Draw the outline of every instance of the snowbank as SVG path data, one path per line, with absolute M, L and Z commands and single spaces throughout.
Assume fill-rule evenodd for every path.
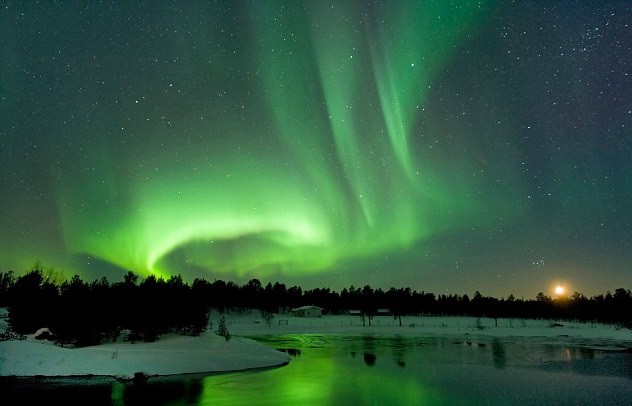
M 63 348 L 29 338 L 23 341 L 12 341 L 0 342 L 0 376 L 84 376 L 88 375 L 109 376 L 125 379 L 133 378 L 136 373 L 140 372 L 147 376 L 233 371 L 284 365 L 289 362 L 289 356 L 252 340 L 236 337 L 227 342 L 223 338 L 211 333 L 206 333 L 198 337 L 168 335 L 153 343 L 114 343 L 75 349 Z

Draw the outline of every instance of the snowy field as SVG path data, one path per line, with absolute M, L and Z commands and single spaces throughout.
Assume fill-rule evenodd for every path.
M 359 316 L 325 316 L 314 318 L 307 318 L 276 314 L 267 323 L 258 310 L 225 313 L 227 325 L 233 338 L 228 342 L 213 333 L 220 315 L 216 312 L 211 313 L 209 330 L 198 337 L 171 335 L 162 336 L 156 343 L 140 343 L 118 342 L 76 349 L 62 348 L 46 341 L 35 340 L 32 335 L 27 336 L 27 340 L 0 342 L 0 376 L 109 376 L 128 379 L 141 372 L 148 376 L 234 371 L 283 365 L 289 362 L 288 355 L 244 337 L 252 336 L 292 334 L 332 334 L 388 336 L 392 335 L 423 336 L 493 337 L 540 338 L 551 342 L 568 341 L 597 348 L 624 349 L 632 348 L 632 330 L 611 325 L 543 320 L 498 319 L 497 327 L 495 319 L 467 317 L 402 317 L 402 326 L 394 316 L 377 316 L 364 326 Z M 7 319 L 0 319 L 0 332 L 7 328 Z
M 366 319 L 364 327 L 360 316 L 344 315 L 332 315 L 310 318 L 275 314 L 269 324 L 263 319 L 257 310 L 224 314 L 231 334 L 246 336 L 289 334 L 322 334 L 444 336 L 519 337 L 548 338 L 552 340 L 572 341 L 588 344 L 632 348 L 632 330 L 615 325 L 545 320 L 517 319 L 506 319 L 500 318 L 496 321 L 491 318 L 461 317 L 438 317 L 432 316 L 402 317 L 400 326 L 399 320 L 391 316 L 375 316 L 369 325 Z M 211 321 L 219 319 L 219 314 L 211 313 Z

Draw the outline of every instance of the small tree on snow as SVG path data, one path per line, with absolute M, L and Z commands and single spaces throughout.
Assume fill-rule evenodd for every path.
M 227 327 L 226 324 L 224 316 L 222 315 L 218 323 L 218 328 L 216 332 L 215 333 L 220 336 L 224 337 L 226 341 L 230 340 L 231 336 Z
M 263 310 L 261 310 L 261 315 L 268 327 L 271 327 L 272 321 L 274 318 L 274 317 L 273 313 Z

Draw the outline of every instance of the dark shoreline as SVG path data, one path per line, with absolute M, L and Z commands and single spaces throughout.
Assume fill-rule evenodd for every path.
M 0 389 L 4 389 L 8 386 L 15 387 L 36 385 L 67 386 L 87 386 L 110 385 L 114 383 L 133 384 L 175 382 L 190 379 L 200 379 L 209 376 L 214 376 L 246 372 L 259 372 L 281 368 L 288 365 L 289 361 L 278 365 L 263 367 L 258 367 L 241 369 L 226 371 L 218 371 L 187 373 L 163 375 L 147 375 L 143 374 L 144 379 L 136 377 L 130 378 L 122 378 L 109 375 L 84 375 L 50 376 L 39 375 L 33 376 L 0 376 Z

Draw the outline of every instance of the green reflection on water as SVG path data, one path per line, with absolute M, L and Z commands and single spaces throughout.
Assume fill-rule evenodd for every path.
M 395 337 L 396 356 L 391 352 L 374 354 L 375 342 L 370 338 L 350 343 L 341 341 L 329 346 L 320 346 L 318 335 L 310 338 L 303 336 L 296 344 L 300 344 L 301 356 L 294 358 L 288 366 L 263 372 L 254 372 L 208 377 L 203 379 L 199 405 L 223 404 L 230 405 L 253 404 L 261 405 L 332 404 L 467 404 L 467 400 L 432 389 L 436 384 L 426 381 L 426 376 L 414 376 L 402 366 L 405 351 Z
M 121 383 L 116 383 L 112 384 L 112 390 L 111 397 L 112 405 L 115 406 L 121 406 L 125 404 L 124 401 L 124 390 L 125 386 Z

